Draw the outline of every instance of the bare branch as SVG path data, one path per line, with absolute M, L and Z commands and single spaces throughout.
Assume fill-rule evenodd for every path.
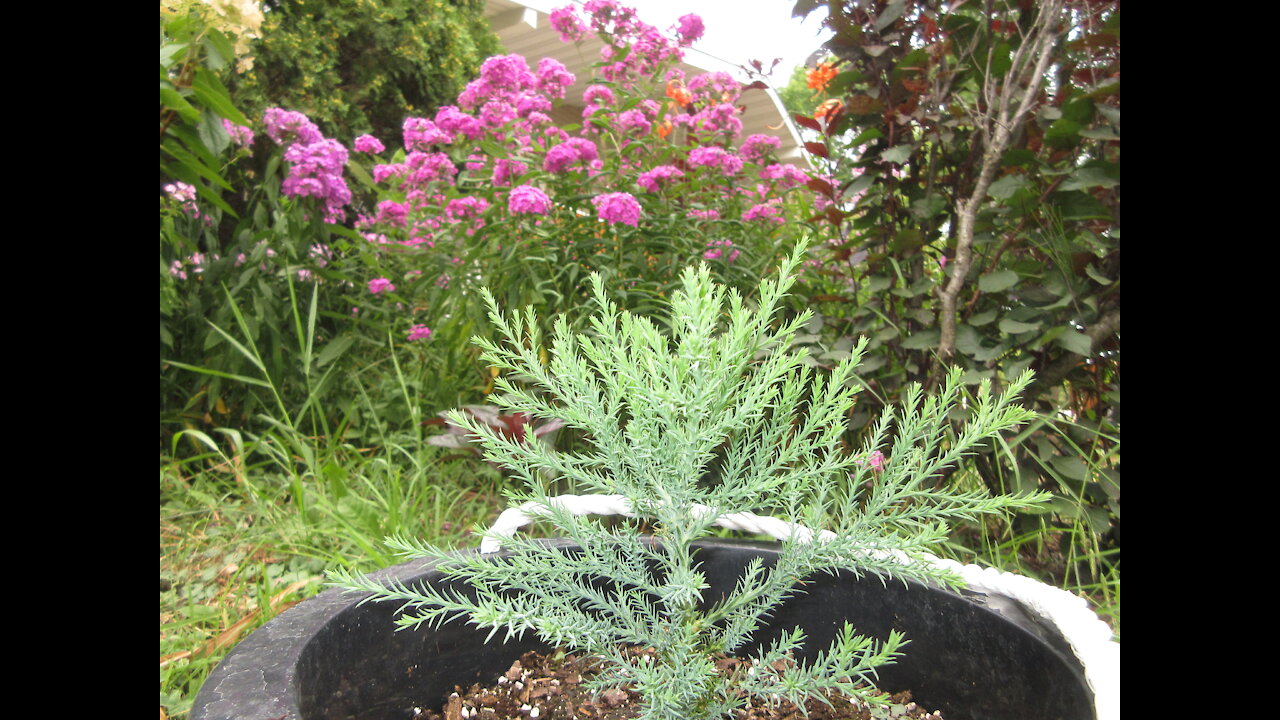
M 1054 55 L 1055 48 L 1064 31 L 1060 21 L 1064 0 L 1042 0 L 1035 20 L 1012 57 L 1010 67 L 997 82 L 989 74 L 985 77 L 982 91 L 986 109 L 975 107 L 970 112 L 984 147 L 978 178 L 968 198 L 957 198 L 957 246 L 950 279 L 940 292 L 938 358 L 945 363 L 955 352 L 957 299 L 965 283 L 972 261 L 975 220 L 1015 130 L 1027 121 Z M 987 74 L 991 64 L 988 57 Z

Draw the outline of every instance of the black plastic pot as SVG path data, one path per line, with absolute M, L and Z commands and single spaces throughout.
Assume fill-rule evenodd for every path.
M 526 650 L 546 649 L 529 634 L 524 641 L 501 642 L 501 631 L 486 645 L 486 631 L 459 621 L 434 629 L 396 631 L 392 620 L 398 608 L 394 603 L 357 604 L 361 596 L 329 590 L 290 609 L 250 635 L 217 665 L 195 700 L 191 720 L 406 720 L 414 707 L 439 707 L 454 687 L 492 681 Z M 922 706 L 942 710 L 948 720 L 1093 720 L 1093 699 L 1080 666 L 1062 640 L 1005 598 L 987 598 L 977 593 L 960 595 L 915 583 L 888 582 L 842 574 L 818 574 L 776 613 L 757 643 L 768 643 L 783 629 L 801 625 L 813 653 L 827 648 L 846 619 L 862 634 L 884 639 L 892 628 L 904 633 L 910 641 L 898 663 L 880 669 L 879 687 L 892 692 L 908 689 Z M 731 590 L 751 557 L 777 558 L 777 545 L 707 540 L 697 544 L 711 599 Z M 423 562 L 410 562 L 375 573 L 374 578 L 396 578 L 408 584 L 440 581 L 439 575 Z M 572 543 L 556 543 L 571 551 Z

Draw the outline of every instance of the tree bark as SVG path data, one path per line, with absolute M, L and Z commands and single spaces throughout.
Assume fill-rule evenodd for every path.
M 1015 131 L 1027 121 L 1062 33 L 1060 21 L 1063 0 L 1043 0 L 1031 29 L 1012 57 L 1010 68 L 999 81 L 989 76 L 985 78 L 982 91 L 986 110 L 975 107 L 970 111 L 975 123 L 977 139 L 982 143 L 983 153 L 978 177 L 969 198 L 957 199 L 956 213 L 958 220 L 956 253 L 951 263 L 951 276 L 939 293 L 939 321 L 940 334 L 937 357 L 938 365 L 946 365 L 955 351 L 957 301 L 973 262 L 974 228 L 978 212 L 986 200 L 987 193 Z

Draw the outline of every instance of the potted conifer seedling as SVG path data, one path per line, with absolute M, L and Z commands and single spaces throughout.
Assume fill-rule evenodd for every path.
M 518 717 L 591 717 L 592 707 L 646 720 L 774 717 L 761 712 L 861 706 L 879 717 L 907 711 L 879 690 L 911 690 L 920 704 L 937 706 L 949 720 L 1109 719 L 1118 706 L 1118 649 L 1105 626 L 1074 596 L 1023 578 L 940 560 L 928 552 L 947 539 L 949 522 L 1042 503 L 1044 494 L 996 496 L 934 485 L 939 473 L 983 442 L 1033 417 L 1013 401 L 1031 376 L 1019 376 L 998 394 L 986 382 L 969 395 L 954 371 L 933 396 L 914 386 L 875 424 L 863 448 L 846 448 L 846 420 L 859 387 L 855 372 L 865 341 L 828 372 L 815 371 L 790 341 L 810 317 L 776 318 L 803 256 L 798 247 L 774 279 L 763 282 L 753 304 L 713 283 L 707 268 L 685 270 L 666 325 L 616 309 L 598 276 L 592 282 L 599 313 L 579 335 L 560 317 L 545 353 L 534 312 L 505 315 L 485 293 L 501 342 L 478 340 L 487 362 L 502 371 L 493 402 L 502 409 L 578 430 L 588 441 L 585 452 L 559 452 L 545 443 L 520 441 L 460 412 L 449 419 L 475 437 L 487 460 L 503 465 L 521 484 L 478 550 L 449 551 L 403 537 L 388 542 L 414 561 L 367 576 L 338 570 L 331 579 L 349 595 L 330 590 L 267 624 L 227 657 L 202 690 L 192 717 L 408 717 L 499 718 L 495 708 L 455 692 L 494 679 L 519 698 Z M 581 686 L 606 702 L 573 706 L 553 684 L 531 688 L 516 661 L 531 649 L 574 658 L 593 671 Z M 776 543 L 744 542 L 723 537 L 725 528 L 775 537 Z M 553 539 L 517 535 L 516 528 L 536 520 Z M 958 432 L 950 425 L 957 411 L 966 416 Z

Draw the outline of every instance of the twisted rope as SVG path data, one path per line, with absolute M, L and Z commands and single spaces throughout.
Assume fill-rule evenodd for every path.
M 1094 693 L 1097 720 L 1120 720 L 1120 645 L 1113 641 L 1111 629 L 1090 610 L 1085 600 L 1071 593 L 1021 575 L 940 558 L 923 552 L 917 559 L 959 575 L 971 590 L 1012 599 L 1050 623 L 1068 643 L 1084 670 L 1085 678 Z M 531 501 L 502 512 L 481 542 L 480 553 L 487 554 L 498 552 L 502 538 L 510 538 L 520 528 L 547 514 L 549 505 L 576 515 L 617 515 L 635 517 L 628 500 L 620 495 L 566 495 L 549 497 L 546 504 Z M 777 518 L 740 512 L 717 516 L 713 524 L 724 528 L 768 536 L 781 541 L 794 539 L 799 542 L 811 542 L 816 534 L 812 529 Z M 694 515 L 703 519 L 714 511 L 704 505 L 693 504 Z M 904 562 L 910 560 L 904 552 L 878 554 Z M 816 532 L 819 541 L 835 538 L 835 534 L 826 530 Z

